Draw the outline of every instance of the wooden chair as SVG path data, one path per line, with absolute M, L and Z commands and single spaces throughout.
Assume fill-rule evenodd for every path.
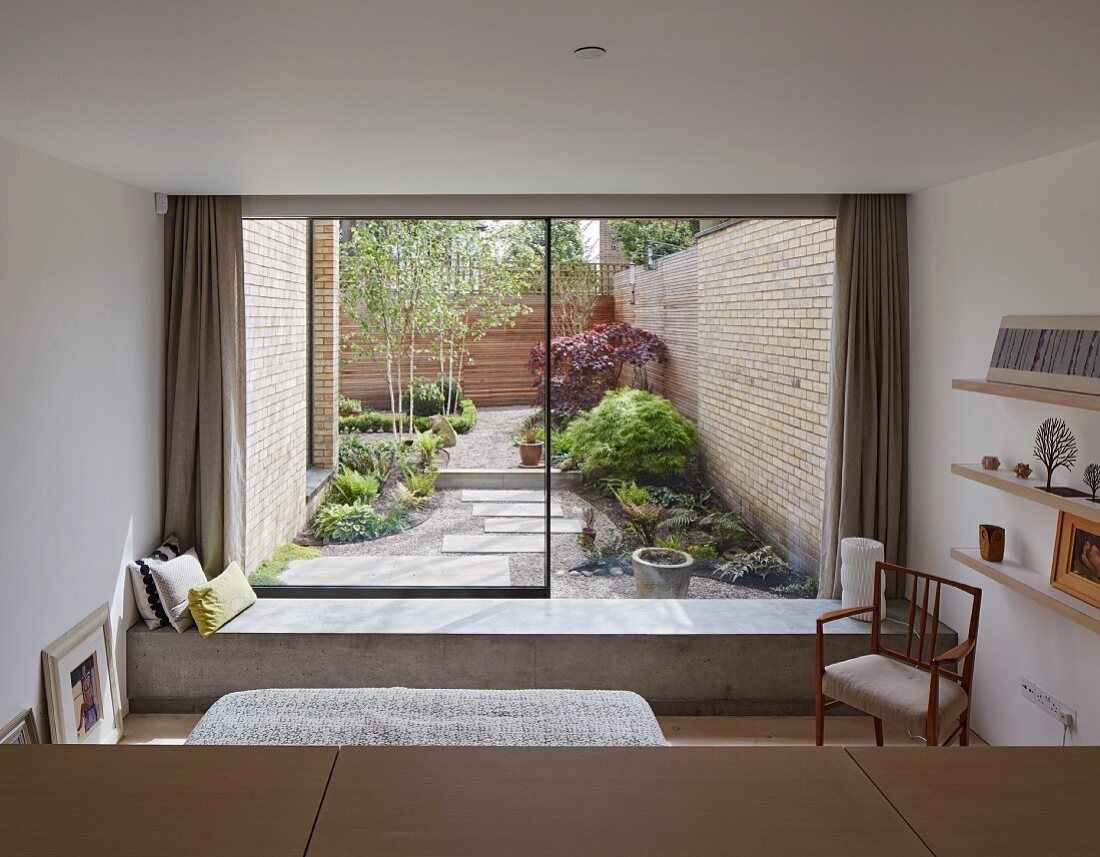
M 901 566 L 879 562 L 875 569 L 874 604 L 827 612 L 817 620 L 815 658 L 816 684 L 815 705 L 816 745 L 823 746 L 825 711 L 843 703 L 873 716 L 876 744 L 883 746 L 883 719 L 907 728 L 911 734 L 924 734 L 927 746 L 938 746 L 940 732 L 955 725 L 942 746 L 947 746 L 958 736 L 960 747 L 969 745 L 970 695 L 982 590 Z M 827 622 L 872 611 L 871 654 L 826 666 L 824 656 L 824 627 Z M 882 580 L 888 570 L 912 579 L 904 652 L 891 649 L 882 644 L 881 625 L 885 607 L 882 603 Z M 942 589 L 945 585 L 971 596 L 972 602 L 967 638 L 949 651 L 936 655 Z M 931 615 L 928 610 L 930 593 L 934 588 Z

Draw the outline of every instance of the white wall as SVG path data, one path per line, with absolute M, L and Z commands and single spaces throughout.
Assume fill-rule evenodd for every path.
M 1007 526 L 1007 555 L 1047 576 L 1050 568 L 1057 512 L 949 475 L 950 462 L 977 462 L 983 454 L 996 454 L 1007 466 L 1030 458 L 1034 429 L 1047 416 L 1063 417 L 1076 435 L 1081 452 L 1077 468 L 1067 479 L 1078 487 L 1085 462 L 1100 461 L 1100 414 L 954 391 L 949 387 L 952 377 L 984 377 L 1001 314 L 1100 314 L 1100 143 L 916 193 L 910 198 L 909 225 L 912 285 L 912 356 L 910 561 L 914 566 L 952 576 L 984 589 L 975 686 L 975 729 L 994 744 L 1060 744 L 1063 727 L 1021 698 L 1017 685 L 1023 673 L 1079 710 L 1079 728 L 1070 734 L 1069 743 L 1100 744 L 1100 637 L 948 559 L 950 546 L 976 547 L 979 522 Z
M 40 732 L 46 729 L 39 651 L 102 603 L 110 601 L 121 681 L 125 676 L 124 630 L 135 619 L 125 564 L 157 543 L 162 519 L 163 384 L 162 219 L 154 215 L 152 194 L 0 139 L 0 578 L 0 722 L 26 707 L 38 708 Z

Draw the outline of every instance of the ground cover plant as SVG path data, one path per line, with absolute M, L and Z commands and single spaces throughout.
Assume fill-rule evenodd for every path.
M 396 426 L 399 433 L 403 434 L 409 431 L 410 424 L 406 415 L 398 417 L 375 410 L 366 409 L 360 414 L 339 418 L 339 429 L 341 433 L 372 433 L 393 432 Z M 477 408 L 469 398 L 461 400 L 456 412 L 444 415 L 457 434 L 465 434 L 472 430 L 477 421 Z M 431 416 L 417 416 L 412 419 L 411 428 L 417 431 L 429 431 L 431 422 Z
M 298 560 L 309 560 L 318 558 L 322 555 L 316 548 L 298 545 L 293 543 L 284 543 L 277 546 L 270 557 L 263 561 L 259 566 L 249 577 L 249 581 L 253 586 L 272 585 L 279 585 L 281 581 L 281 575 L 287 568 L 290 562 Z
M 405 507 L 395 502 L 388 510 L 381 512 L 366 504 L 359 503 L 347 504 L 334 502 L 323 505 L 318 511 L 313 522 L 313 534 L 324 542 L 346 542 L 379 538 L 403 530 L 407 524 L 407 513 Z

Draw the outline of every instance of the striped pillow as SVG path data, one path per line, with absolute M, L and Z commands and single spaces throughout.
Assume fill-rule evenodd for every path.
M 173 533 L 167 537 L 162 545 L 151 554 L 128 564 L 136 605 L 139 613 L 149 629 L 156 629 L 169 624 L 168 616 L 161 602 L 151 570 L 182 554 L 177 536 Z

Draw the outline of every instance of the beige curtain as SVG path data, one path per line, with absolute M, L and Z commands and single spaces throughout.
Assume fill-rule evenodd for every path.
M 836 280 L 834 297 L 825 501 L 819 597 L 840 598 L 839 540 L 851 536 L 871 537 L 884 543 L 887 562 L 905 562 L 906 538 L 909 351 L 909 286 L 905 195 L 845 195 L 839 203 L 836 237 Z
M 220 573 L 231 560 L 243 560 L 245 412 L 244 385 L 243 250 L 240 197 L 179 196 L 170 198 L 165 224 L 165 289 L 167 336 L 166 393 L 166 474 L 165 533 L 176 532 L 185 545 L 194 545 L 208 577 Z

